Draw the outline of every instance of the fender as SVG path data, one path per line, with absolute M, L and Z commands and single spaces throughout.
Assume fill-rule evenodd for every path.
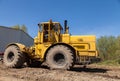
M 7 45 L 6 48 L 12 45 L 14 45 L 18 47 L 19 47 L 20 51 L 25 52 L 26 46 L 24 44 L 18 43 L 11 43 Z

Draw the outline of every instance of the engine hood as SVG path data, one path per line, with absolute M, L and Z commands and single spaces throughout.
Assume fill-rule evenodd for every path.
M 70 36 L 70 43 L 75 43 L 88 42 L 96 42 L 96 36 L 92 35 L 85 35 L 81 36 Z

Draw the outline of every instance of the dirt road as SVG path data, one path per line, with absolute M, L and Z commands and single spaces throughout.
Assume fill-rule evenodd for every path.
M 2 63 L 0 63 L 0 81 L 120 81 L 120 67 L 114 67 L 95 65 L 96 64 L 88 66 L 86 69 L 80 68 L 79 66 L 75 66 L 71 71 L 55 70 L 50 70 L 44 67 L 45 68 L 32 68 L 26 67 L 18 69 L 8 68 L 4 67 Z

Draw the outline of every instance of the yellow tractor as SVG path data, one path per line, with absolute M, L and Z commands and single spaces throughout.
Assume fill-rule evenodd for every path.
M 89 64 L 95 62 L 95 61 L 98 56 L 98 54 L 96 48 L 96 37 L 93 35 L 73 36 L 70 34 L 69 33 L 69 28 L 67 25 L 67 20 L 65 20 L 64 25 L 65 26 L 64 29 L 62 27 L 59 22 L 52 22 L 52 20 L 51 20 L 47 22 L 43 22 L 38 24 L 39 28 L 38 34 L 34 39 L 34 45 L 30 47 L 26 47 L 25 45 L 18 43 L 12 43 L 8 45 L 7 46 L 4 53 L 3 60 L 5 66 L 14 68 L 18 68 L 22 66 L 26 62 L 27 65 L 30 66 L 41 66 L 39 65 L 43 64 L 47 65 L 50 69 L 67 69 L 67 70 L 73 67 L 73 65 L 77 64 L 81 64 L 84 65 Z

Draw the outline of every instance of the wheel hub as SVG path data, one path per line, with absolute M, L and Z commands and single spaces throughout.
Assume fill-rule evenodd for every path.
M 62 53 L 58 53 L 54 56 L 54 60 L 56 64 L 61 65 L 65 64 L 65 57 Z
M 14 60 L 14 56 L 15 57 L 13 52 L 11 52 L 9 53 L 7 58 L 8 62 L 12 62 Z

